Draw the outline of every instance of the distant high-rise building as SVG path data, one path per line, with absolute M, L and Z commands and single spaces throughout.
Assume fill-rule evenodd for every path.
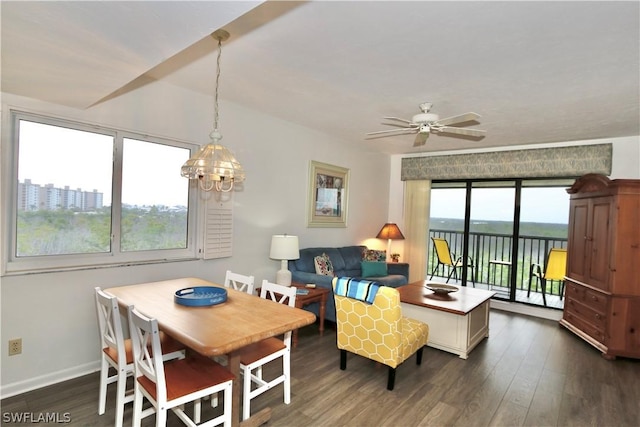
M 51 184 L 42 185 L 32 183 L 30 179 L 25 179 L 23 183 L 18 182 L 18 191 L 17 198 L 19 211 L 56 210 L 93 211 L 103 208 L 103 194 L 94 189 L 92 192 L 84 191 L 80 188 L 73 190 L 66 186 L 63 188 L 58 188 Z

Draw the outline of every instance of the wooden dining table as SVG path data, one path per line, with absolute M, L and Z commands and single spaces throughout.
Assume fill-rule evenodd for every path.
M 240 425 L 240 359 L 237 351 L 243 347 L 255 342 L 305 326 L 315 321 L 315 314 L 300 309 L 281 304 L 242 292 L 227 288 L 227 301 L 217 305 L 201 307 L 185 306 L 174 302 L 175 291 L 200 286 L 224 287 L 199 278 L 180 278 L 171 280 L 145 283 L 109 288 L 104 290 L 117 297 L 122 310 L 131 305 L 146 315 L 157 319 L 160 329 L 186 346 L 201 354 L 209 357 L 225 355 L 228 357 L 228 368 L 236 377 L 233 383 L 232 416 L 233 426 Z M 244 426 L 260 425 L 268 421 L 271 415 L 271 408 L 266 408 L 241 423 Z

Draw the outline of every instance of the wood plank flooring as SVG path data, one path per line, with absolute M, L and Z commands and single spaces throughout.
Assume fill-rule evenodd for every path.
M 339 353 L 335 345 L 335 329 L 328 327 L 323 337 L 319 337 L 316 324 L 301 329 L 299 345 L 292 353 L 292 400 L 290 405 L 283 405 L 281 385 L 254 400 L 252 414 L 268 405 L 274 410 L 268 426 L 466 426 L 640 426 L 640 360 L 626 359 L 604 360 L 599 352 L 552 321 L 492 310 L 490 325 L 490 337 L 473 350 L 466 361 L 454 355 L 430 348 L 425 349 L 422 366 L 415 365 L 415 356 L 398 368 L 395 389 L 386 391 L 387 368 L 350 354 L 346 371 L 339 370 Z M 3 400 L 1 413 L 69 413 L 72 426 L 112 426 L 114 413 L 114 385 L 110 386 L 106 415 L 97 416 L 98 377 L 97 373 Z M 125 412 L 125 425 L 131 425 L 131 404 Z M 183 425 L 170 413 L 168 426 Z M 144 426 L 153 426 L 154 416 L 143 421 Z

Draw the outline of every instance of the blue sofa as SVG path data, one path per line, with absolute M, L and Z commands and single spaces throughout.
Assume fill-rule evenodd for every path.
M 324 253 L 328 255 L 333 265 L 335 276 L 342 277 L 351 277 L 375 281 L 383 285 L 395 288 L 407 284 L 409 275 L 409 263 L 387 263 L 387 276 L 362 278 L 361 262 L 363 258 L 363 254 L 367 251 L 367 246 L 347 246 L 338 248 L 322 247 L 301 249 L 299 259 L 288 262 L 288 267 L 292 274 L 292 281 L 305 284 L 312 283 L 318 287 L 329 288 L 331 292 L 327 301 L 325 320 L 336 322 L 335 307 L 331 282 L 334 276 L 316 274 L 314 258 Z M 319 304 L 313 303 L 304 308 L 318 315 Z

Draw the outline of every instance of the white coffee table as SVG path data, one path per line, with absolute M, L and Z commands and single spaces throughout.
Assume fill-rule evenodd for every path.
M 496 292 L 466 287 L 457 286 L 459 291 L 444 295 L 436 294 L 424 286 L 429 281 L 419 281 L 398 288 L 400 293 L 402 310 L 404 316 L 422 321 L 428 324 L 430 328 L 428 346 L 459 355 L 463 359 L 467 359 L 469 352 L 479 344 L 484 338 L 489 336 L 489 300 Z

